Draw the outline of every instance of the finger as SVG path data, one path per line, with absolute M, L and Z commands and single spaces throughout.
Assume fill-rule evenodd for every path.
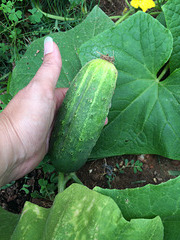
M 108 123 L 108 118 L 106 116 L 106 119 L 104 125 L 107 125 Z
M 55 92 L 56 106 L 56 110 L 58 110 L 62 103 L 65 97 L 66 93 L 68 89 L 69 88 L 57 88 L 56 90 L 55 88 Z
M 44 57 L 43 62 L 41 66 L 33 79 L 35 81 L 37 81 L 43 86 L 49 87 L 53 89 L 54 90 L 59 77 L 62 65 L 62 62 L 60 52 L 58 47 L 53 41 L 51 37 L 47 37 L 44 42 Z

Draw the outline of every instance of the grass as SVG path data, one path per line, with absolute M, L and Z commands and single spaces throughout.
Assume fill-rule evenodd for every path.
M 54 32 L 62 31 L 66 31 L 74 27 L 82 21 L 87 14 L 93 7 L 95 5 L 95 1 L 77 1 L 67 0 L 63 1 L 53 0 L 54 1 L 46 0 L 37 1 L 33 0 L 31 1 L 23 0 L 13 0 L 9 1 L 3 0 L 0 6 L 0 56 L 1 54 L 0 63 L 0 90 L 2 89 L 6 92 L 6 87 L 9 75 L 12 71 L 16 64 L 25 52 L 28 46 L 36 39 L 44 36 Z M 79 4 L 75 4 L 75 2 L 79 2 Z M 62 17 L 59 21 L 58 17 Z

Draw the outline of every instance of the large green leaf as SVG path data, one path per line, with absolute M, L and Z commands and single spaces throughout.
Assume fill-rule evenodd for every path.
M 62 32 L 56 33 L 50 35 L 57 44 L 60 50 L 62 58 L 62 69 L 60 77 L 58 81 L 57 87 L 69 87 L 69 84 L 74 77 L 80 69 L 81 65 L 77 52 L 78 48 L 85 42 L 100 33 L 109 28 L 113 26 L 114 24 L 109 18 L 101 9 L 96 6 L 82 23 L 78 25 L 74 28 L 66 32 Z M 10 86 L 10 92 L 13 96 L 21 89 L 26 86 L 33 77 L 42 63 L 43 53 L 43 44 L 44 38 L 41 38 L 34 41 L 29 47 L 26 53 L 18 63 L 13 72 L 11 81 Z
M 49 216 L 47 220 L 46 229 L 44 236 L 45 240 L 49 240 L 49 236 L 55 237 L 60 240 L 67 239 L 83 239 L 83 235 L 85 239 L 110 239 L 108 238 L 117 239 L 119 231 L 117 227 L 120 225 L 121 229 L 127 224 L 123 217 L 119 209 L 115 203 L 111 198 L 104 198 L 104 196 L 100 194 L 93 194 L 93 192 L 87 188 L 80 185 L 75 184 L 72 185 L 61 194 L 57 195 L 52 208 Z
M 133 221 L 129 222 L 124 219 L 119 208 L 112 199 L 101 194 L 99 194 L 81 185 L 73 184 L 61 194 L 57 195 L 46 223 L 46 229 L 44 233 L 44 240 L 49 240 L 52 235 L 52 239 L 65 240 L 63 239 L 71 240 L 92 239 L 107 240 L 111 239 L 116 240 L 120 239 L 123 240 L 140 240 L 149 239 L 156 240 L 163 239 L 163 228 L 159 217 L 152 219 L 134 219 Z
M 3 240 L 9 240 L 19 220 L 20 216 L 18 214 L 14 214 L 5 210 L 4 209 L 0 207 L 0 239 Z
M 172 55 L 170 59 L 170 65 L 171 71 L 175 70 L 175 69 L 180 67 L 180 1 L 178 0 L 168 0 L 166 4 L 162 7 L 164 13 L 167 26 L 167 27 L 171 32 L 173 36 L 173 50 Z
M 132 219 L 129 224 L 126 225 L 122 234 L 120 234 L 118 240 L 143 240 L 145 239 L 150 240 L 154 240 L 165 239 L 163 238 L 164 234 L 163 231 L 164 229 L 162 225 L 161 227 L 161 222 L 162 224 L 160 217 L 158 217 L 158 216 L 154 218 L 150 220 L 151 219 Z M 108 240 L 111 238 L 107 239 Z
M 113 97 L 112 104 L 109 115 L 109 124 L 104 128 L 100 137 L 96 145 L 91 154 L 91 158 L 100 158 L 114 155 L 148 153 L 157 154 L 171 158 L 180 159 L 180 104 L 180 69 L 174 72 L 164 81 L 159 81 L 157 74 L 161 68 L 168 60 L 172 51 L 173 40 L 170 31 L 161 25 L 156 19 L 145 13 L 138 12 L 118 26 L 114 27 L 95 37 L 81 46 L 79 54 L 83 65 L 90 60 L 99 56 L 99 52 L 103 54 L 108 54 L 115 57 L 115 65 L 118 70 L 118 75 L 117 86 Z
M 28 240 L 38 240 L 42 239 L 42 237 L 46 221 L 48 215 L 50 210 L 39 206 L 29 202 L 26 202 L 22 212 L 21 216 L 17 225 L 10 239 L 13 240 L 21 240 L 19 239 Z
M 111 239 L 116 240 L 142 240 L 146 239 L 157 240 L 163 240 L 164 230 L 161 219 L 158 216 L 152 219 L 132 219 L 130 222 L 125 220 L 119 208 L 113 199 L 91 190 L 79 184 L 73 184 L 63 192 L 57 195 L 52 207 L 48 209 L 43 208 L 28 202 L 27 201 L 17 225 L 12 235 L 12 229 L 9 234 L 7 231 L 9 222 L 5 221 L 1 222 L 0 226 L 4 231 L 4 239 L 0 234 L 1 240 L 18 240 L 22 239 L 27 240 L 31 239 L 44 240 L 56 240 L 54 239 L 63 240 L 77 240 L 90 239 L 107 240 Z M 8 212 L 5 213 L 8 217 Z
M 99 187 L 95 187 L 93 190 L 110 197 L 115 201 L 121 210 L 124 217 L 128 220 L 135 218 L 152 218 L 156 216 L 160 216 L 163 222 L 165 230 L 165 235 L 164 240 L 180 240 L 180 193 L 179 195 L 180 189 L 180 177 L 169 181 L 158 185 L 146 185 L 145 187 L 139 188 L 121 190 L 113 189 L 112 190 L 108 189 L 103 189 Z

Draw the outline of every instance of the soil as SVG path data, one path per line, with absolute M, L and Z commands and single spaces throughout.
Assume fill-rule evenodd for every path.
M 120 189 L 140 187 L 144 186 L 147 184 L 158 184 L 166 181 L 175 177 L 175 176 L 170 175 L 170 171 L 180 171 L 180 161 L 175 161 L 158 156 L 146 154 L 147 155 L 131 155 L 121 156 L 106 158 L 91 162 L 89 162 L 77 173 L 78 177 L 82 180 L 83 183 L 91 189 L 97 186 L 104 188 L 113 188 Z M 142 171 L 137 171 L 135 174 L 133 165 L 129 164 L 131 160 L 138 161 L 142 163 Z M 120 170 L 117 166 L 121 166 L 121 169 L 123 169 L 123 174 Z M 128 159 L 128 166 L 124 164 Z
M 77 173 L 77 175 L 84 185 L 91 189 L 97 186 L 104 188 L 113 188 L 120 189 L 140 187 L 144 186 L 149 183 L 154 185 L 159 184 L 168 180 L 177 177 L 169 174 L 171 173 L 168 171 L 180 171 L 180 161 L 171 160 L 160 156 L 147 154 L 145 155 L 126 155 L 107 158 L 87 162 Z M 36 169 L 28 174 L 25 178 L 21 178 L 8 188 L 0 191 L 0 205 L 5 209 L 14 213 L 21 213 L 22 209 L 24 205 L 25 201 L 30 201 L 40 206 L 48 208 L 52 205 L 53 201 L 49 199 L 40 198 L 32 198 L 30 194 L 36 190 L 39 191 L 40 187 L 37 180 L 41 179 L 48 178 L 47 173 L 45 177 L 42 169 Z M 141 163 L 143 165 L 141 167 L 142 171 L 137 171 L 137 173 L 134 172 L 134 165 L 131 164 L 131 160 L 132 161 Z M 22 189 L 24 183 L 31 187 L 28 187 L 29 193 L 25 193 Z M 69 185 L 73 182 L 71 181 L 67 184 Z M 129 164 L 125 164 L 126 161 Z
M 99 5 L 102 10 L 109 16 L 117 16 L 121 15 L 125 7 L 127 6 L 125 0 L 101 0 Z M 98 0 L 97 2 L 99 2 Z
M 120 189 L 140 187 L 144 186 L 147 184 L 159 184 L 177 176 L 170 175 L 170 171 L 180 171 L 180 161 L 176 161 L 162 157 L 161 156 L 145 154 L 146 155 L 131 155 L 119 156 L 101 159 L 94 161 L 87 162 L 77 173 L 77 175 L 84 185 L 92 189 L 96 186 L 104 188 L 113 188 Z M 42 169 L 36 169 L 28 174 L 26 178 L 22 178 L 17 181 L 9 187 L 0 191 L 0 205 L 5 209 L 14 213 L 21 213 L 22 209 L 24 205 L 25 201 L 30 201 L 34 203 L 47 208 L 51 206 L 53 202 L 52 200 L 40 198 L 32 198 L 31 193 L 35 191 L 39 191 L 40 189 L 38 182 L 39 179 L 44 179 L 44 174 Z M 100 0 L 100 6 L 109 16 L 114 15 L 120 15 L 126 5 L 125 1 L 114 0 Z M 30 186 L 28 188 L 29 192 L 25 192 L 22 188 L 25 183 Z M 137 163 L 143 165 L 138 169 L 132 164 Z M 134 163 L 130 162 L 133 160 Z M 135 172 L 133 171 L 138 170 Z M 72 182 L 68 183 L 71 184 Z

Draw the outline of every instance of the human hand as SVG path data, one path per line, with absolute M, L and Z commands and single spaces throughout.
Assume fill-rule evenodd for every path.
M 36 167 L 47 153 L 50 135 L 55 114 L 62 103 L 66 93 L 67 89 L 63 88 L 55 89 L 56 84 L 59 77 L 62 64 L 61 57 L 58 47 L 49 36 L 45 41 L 44 56 L 43 64 L 29 84 L 16 95 L 11 101 L 0 115 L 0 145 L 1 149 L 0 158 L 0 185 L 3 185 L 10 181 L 15 180 L 27 174 Z

